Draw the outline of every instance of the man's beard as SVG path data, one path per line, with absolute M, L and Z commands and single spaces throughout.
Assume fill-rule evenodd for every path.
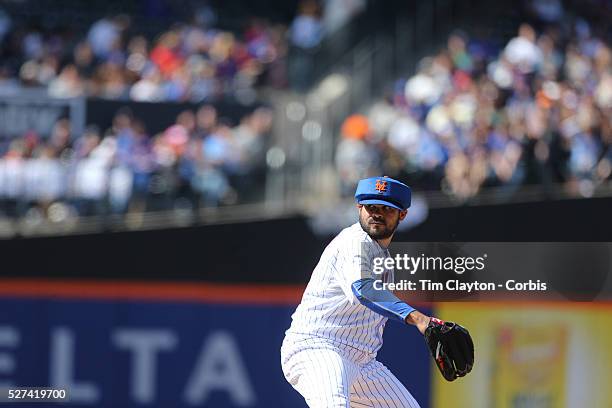
M 371 238 L 375 240 L 386 239 L 392 236 L 396 229 L 399 223 L 399 216 L 395 224 L 392 228 L 388 228 L 385 222 L 384 229 L 379 231 L 372 231 L 372 225 L 368 225 L 367 219 L 363 220 L 360 216 L 360 224 L 362 228 Z

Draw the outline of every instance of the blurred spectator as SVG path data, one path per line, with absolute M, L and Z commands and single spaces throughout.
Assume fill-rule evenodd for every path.
M 130 98 L 135 101 L 148 102 L 156 102 L 164 100 L 164 94 L 161 87 L 162 83 L 162 76 L 156 67 L 151 67 L 144 72 L 141 79 L 136 82 L 132 87 L 130 91 Z
M 73 171 L 72 190 L 74 201 L 80 215 L 90 216 L 97 214 L 104 214 L 106 211 L 104 204 L 106 200 L 108 185 L 108 176 L 113 145 L 112 141 L 107 138 L 102 145 L 100 138 L 97 134 L 90 133 L 81 140 L 77 150 L 77 156 L 80 159 L 75 163 Z
M 291 53 L 289 63 L 289 78 L 291 86 L 298 91 L 305 91 L 312 83 L 314 72 L 315 52 L 323 37 L 323 30 L 319 12 L 319 6 L 316 0 L 302 0 L 299 6 L 299 10 L 297 15 L 293 21 L 289 30 L 289 35 L 291 47 Z
M 24 169 L 26 164 L 25 151 L 25 140 L 19 139 L 11 142 L 8 151 L 0 161 L 0 196 L 3 206 L 3 212 L 10 216 L 20 216 L 25 213 L 24 174 Z
M 211 133 L 217 121 L 217 110 L 211 105 L 203 105 L 197 110 L 196 117 L 196 134 L 202 139 Z
M 50 81 L 48 92 L 50 96 L 58 98 L 70 98 L 80 96 L 84 94 L 84 87 L 76 66 L 72 65 L 67 65 L 62 70 L 59 76 Z
M 359 180 L 372 175 L 376 168 L 379 158 L 369 139 L 370 131 L 370 127 L 367 118 L 361 115 L 352 115 L 345 120 L 341 128 L 341 139 L 337 148 L 335 160 L 341 184 L 341 192 L 342 196 L 351 196 L 354 192 L 354 187 Z
M 201 195 L 205 205 L 217 205 L 225 200 L 231 200 L 232 191 L 229 182 L 229 176 L 236 171 L 236 167 L 238 162 L 238 153 L 232 139 L 232 135 L 231 130 L 227 123 L 221 121 L 212 132 L 204 140 L 202 146 L 202 162 L 197 168 L 194 182 L 194 186 Z
M 74 64 L 78 71 L 79 76 L 82 78 L 88 78 L 93 76 L 95 69 L 95 63 L 93 50 L 88 42 L 83 41 L 76 45 L 74 50 L 73 55 Z
M 56 200 L 64 195 L 66 186 L 65 173 L 65 169 L 56 156 L 55 149 L 49 146 L 40 146 L 35 153 L 26 163 L 24 171 L 24 196 L 28 201 L 40 203 L 44 207 Z
M 258 199 L 262 199 L 261 188 L 265 180 L 265 137 L 271 129 L 273 116 L 271 110 L 262 107 L 257 109 L 252 113 L 244 117 L 241 121 L 240 125 L 233 129 L 233 137 L 238 154 L 238 162 L 233 176 L 232 183 L 245 196 L 252 200 Z
M 511 64 L 518 68 L 521 73 L 527 74 L 533 72 L 542 62 L 542 52 L 536 43 L 536 35 L 534 30 L 529 24 L 522 24 L 519 29 L 518 36 L 512 39 L 507 45 L 504 51 L 504 56 L 508 61 Z
M 319 45 L 322 39 L 322 25 L 320 21 L 318 3 L 314 0 L 304 0 L 300 3 L 298 15 L 295 18 L 290 28 L 290 39 L 292 45 L 304 50 L 307 50 L 315 48 Z
M 120 44 L 122 32 L 128 28 L 130 23 L 129 17 L 125 15 L 121 15 L 113 18 L 103 18 L 94 23 L 87 34 L 87 39 L 95 56 L 101 60 L 107 60 L 111 55 L 113 51 L 120 48 Z

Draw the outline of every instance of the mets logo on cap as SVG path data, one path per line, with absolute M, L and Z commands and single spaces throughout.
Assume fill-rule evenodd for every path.
M 385 193 L 383 192 L 387 191 L 388 182 L 385 180 L 377 179 L 376 181 L 375 188 L 379 193 L 380 194 Z
M 411 203 L 411 189 L 405 184 L 397 180 L 385 176 L 381 177 L 374 177 L 360 180 L 355 193 L 355 198 L 359 204 L 380 204 L 392 207 L 401 210 L 407 209 Z

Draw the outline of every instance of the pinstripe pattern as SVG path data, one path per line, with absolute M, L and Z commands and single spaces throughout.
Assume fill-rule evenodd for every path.
M 356 379 L 352 386 L 352 391 L 350 401 L 352 407 L 366 406 L 371 407 L 410 408 L 418 408 L 419 404 L 410 393 L 392 373 L 390 370 L 381 363 L 375 360 L 371 360 L 360 370 L 360 374 Z
M 314 270 L 301 302 L 292 317 L 292 324 L 287 333 L 312 335 L 336 341 L 369 353 L 375 353 L 382 345 L 382 335 L 387 319 L 360 304 L 352 293 L 351 284 L 362 277 L 375 277 L 371 270 L 374 257 L 388 257 L 388 251 L 382 248 L 363 231 L 360 225 L 356 223 L 342 231 L 326 248 Z M 385 276 L 386 281 L 393 281 L 393 270 L 388 270 Z
M 321 408 L 342 407 L 419 408 L 418 403 L 396 377 L 382 364 L 374 359 L 382 344 L 382 336 L 387 319 L 359 303 L 352 293 L 351 284 L 361 278 L 370 277 L 380 278 L 372 274 L 373 257 L 386 257 L 390 254 L 363 231 L 358 222 L 345 229 L 327 246 L 314 270 L 301 302 L 292 317 L 292 323 L 286 334 L 281 351 L 281 363 L 286 380 L 304 397 L 309 407 Z M 384 276 L 385 281 L 393 281 L 393 270 L 387 270 Z
M 306 337 L 296 338 L 289 337 L 283 344 L 281 352 L 281 363 L 286 379 L 304 398 L 310 408 L 350 408 L 372 407 L 381 408 L 419 408 L 419 404 L 395 376 L 382 364 L 369 355 L 354 349 L 348 350 L 339 345 L 334 345 L 324 340 L 313 340 Z

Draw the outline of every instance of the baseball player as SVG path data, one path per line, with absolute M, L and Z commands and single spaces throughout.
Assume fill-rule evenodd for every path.
M 309 407 L 320 408 L 343 407 L 419 407 L 418 403 L 400 381 L 381 363 L 376 360 L 377 351 L 381 348 L 385 323 L 389 319 L 415 326 L 422 334 L 442 375 L 449 381 L 465 375 L 471 371 L 474 359 L 474 348 L 469 333 L 461 326 L 424 315 L 388 291 L 380 289 L 380 283 L 393 281 L 393 269 L 387 269 L 382 273 L 374 273 L 372 265 L 375 257 L 391 257 L 387 248 L 399 223 L 406 217 L 411 200 L 411 188 L 398 181 L 385 176 L 360 180 L 355 194 L 359 217 L 358 222 L 340 232 L 326 248 L 313 272 L 301 301 L 292 317 L 292 323 L 286 334 L 281 350 L 281 365 L 286 379 L 304 398 Z

